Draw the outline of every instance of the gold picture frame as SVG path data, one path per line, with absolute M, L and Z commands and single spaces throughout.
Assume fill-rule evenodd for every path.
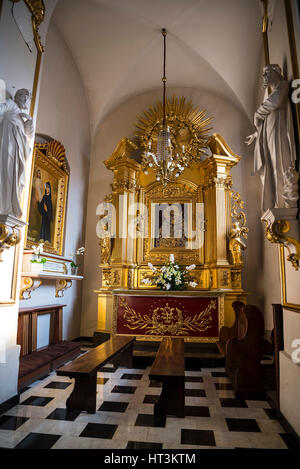
M 144 244 L 143 249 L 144 253 L 143 260 L 145 262 L 153 261 L 164 264 L 169 261 L 169 257 L 172 252 L 175 255 L 176 261 L 186 266 L 191 263 L 204 264 L 204 233 L 201 233 L 202 236 L 197 243 L 197 248 L 188 248 L 191 242 L 192 234 L 196 227 L 196 203 L 203 202 L 195 185 L 184 180 L 177 183 L 170 183 L 166 189 L 155 183 L 146 191 L 145 200 L 149 216 L 148 221 L 148 230 L 149 236 L 144 239 Z M 170 237 L 164 239 L 160 246 L 156 243 L 161 239 L 157 235 L 157 209 L 163 206 L 171 208 L 181 207 L 182 211 L 182 216 L 180 219 L 183 223 L 183 214 L 187 214 L 187 233 L 186 244 L 181 247 L 180 244 L 183 238 Z
M 69 173 L 66 163 L 64 147 L 60 142 L 53 140 L 45 144 L 35 144 L 33 154 L 33 167 L 29 199 L 28 222 L 26 230 L 26 248 L 30 249 L 40 242 L 44 243 L 43 251 L 62 256 L 63 248 L 65 215 Z
M 287 282 L 286 268 L 292 268 L 290 262 L 286 263 L 287 261 L 284 251 L 284 247 L 281 243 L 279 246 L 279 257 L 280 269 L 281 291 L 281 303 L 284 308 L 290 310 L 300 313 L 300 304 L 294 303 L 290 297 L 289 292 L 289 286 Z M 299 275 L 300 278 L 300 271 L 298 271 Z M 294 275 L 295 273 L 294 269 L 293 271 Z

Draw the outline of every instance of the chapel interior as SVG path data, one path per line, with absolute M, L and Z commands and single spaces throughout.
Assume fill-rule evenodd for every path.
M 300 1 L 294 0 L 34 0 L 0 0 L 0 449 L 58 449 L 139 450 L 251 449 L 288 450 L 300 448 L 300 246 L 299 207 L 300 115 Z

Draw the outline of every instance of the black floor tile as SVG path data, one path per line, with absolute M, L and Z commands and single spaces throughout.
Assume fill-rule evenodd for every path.
M 44 388 L 57 389 L 63 390 L 70 386 L 73 383 L 69 382 L 63 382 L 57 381 L 53 381 L 51 382 L 45 386 L 44 387 Z
M 134 394 L 136 389 L 136 386 L 127 386 L 115 385 L 111 392 L 114 393 L 121 393 L 130 394 Z
M 108 380 L 109 382 L 109 378 L 105 378 L 99 377 L 101 378 L 97 378 L 97 384 L 101 385 L 105 385 Z
M 123 413 L 125 412 L 127 408 L 129 403 L 125 402 L 118 402 L 108 401 L 104 401 L 98 410 L 99 411 L 117 412 L 121 412 Z
M 158 381 L 151 380 L 149 386 L 150 387 L 156 388 L 160 388 L 162 387 L 162 383 L 156 382 Z
M 142 378 L 143 374 L 136 374 L 126 373 L 121 376 L 121 379 L 132 380 L 140 380 Z
M 22 417 L 5 415 L 1 415 L 0 418 L 0 430 L 16 430 L 28 420 L 30 418 Z
M 275 409 L 263 409 L 264 411 L 270 419 L 274 420 L 278 420 L 277 410 Z
M 206 397 L 206 395 L 205 390 L 201 389 L 185 389 L 185 396 L 196 397 Z
M 155 427 L 165 427 L 166 423 L 166 417 L 155 417 L 154 415 L 150 414 L 138 414 L 135 424 L 135 426 Z
M 235 393 L 235 394 L 237 398 L 243 398 L 247 400 L 260 401 L 266 401 L 271 400 L 265 392 L 262 393 L 248 393 L 250 394 L 244 393 L 243 394 Z
M 246 402 L 245 401 L 241 399 L 229 398 L 220 398 L 221 406 L 224 407 L 242 408 L 246 408 L 248 407 Z
M 19 404 L 23 405 L 40 406 L 45 406 L 55 398 L 49 397 L 31 396 L 29 398 Z
M 218 390 L 232 390 L 233 388 L 231 383 L 213 383 L 215 384 L 215 388 Z
M 248 432 L 259 432 L 261 431 L 255 419 L 251 419 L 231 418 L 226 418 L 226 420 L 229 431 Z
M 185 406 L 185 415 L 188 416 L 211 417 L 210 416 L 209 407 L 201 406 Z
M 189 382 L 194 383 L 196 382 L 201 383 L 203 382 L 203 377 L 191 376 L 186 376 L 185 378 L 185 382 Z
M 159 397 L 159 395 L 145 395 L 143 402 L 144 403 L 148 404 L 152 404 L 156 403 Z
M 163 444 L 162 443 L 158 443 L 142 442 L 129 441 L 126 447 L 126 449 L 149 449 L 149 450 L 153 449 L 153 450 L 157 449 L 161 449 L 163 448 Z
M 214 432 L 210 430 L 194 430 L 182 429 L 181 432 L 181 444 L 193 445 L 210 446 L 216 446 L 214 435 Z
M 25 386 L 25 387 L 20 390 L 19 389 L 19 394 L 21 394 L 25 392 L 30 389 L 31 389 L 30 386 Z
M 60 420 L 69 421 L 73 421 L 77 418 L 80 413 L 80 411 L 77 411 L 73 410 L 73 411 L 63 408 L 56 408 L 51 414 L 47 416 L 47 419 Z
M 114 434 L 117 429 L 118 425 L 106 424 L 88 423 L 86 427 L 84 429 L 79 436 L 82 437 L 99 438 L 112 439 L 112 438 Z
M 56 442 L 60 437 L 62 435 L 55 435 L 35 433 L 31 433 L 25 437 L 18 445 L 16 445 L 15 449 L 50 449 Z
M 281 433 L 279 434 L 289 449 L 296 450 L 298 450 L 299 452 L 300 446 L 299 442 L 297 439 L 294 435 L 286 433 Z

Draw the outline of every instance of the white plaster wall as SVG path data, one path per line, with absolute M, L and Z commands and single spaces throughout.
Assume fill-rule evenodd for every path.
M 300 365 L 293 362 L 289 354 L 284 351 L 280 352 L 280 410 L 298 435 L 300 436 L 300 401 L 299 397 L 300 381 Z
M 7 97 L 13 96 L 17 89 L 25 87 L 32 91 L 34 77 L 36 56 L 36 52 L 31 53 L 25 44 L 10 13 L 12 4 L 9 0 L 4 0 L 2 4 L 2 8 L 0 20 L 0 78 L 5 81 L 7 92 Z M 5 353 L 1 354 L 0 363 L 0 404 L 13 396 L 17 394 L 17 380 L 19 364 L 19 357 L 20 347 L 16 344 L 18 313 L 19 302 L 17 297 L 15 304 L 10 305 L 0 305 L 0 337 L 1 347 Z M 57 0 L 44 0 L 46 9 L 46 13 L 43 25 L 40 31 L 42 43 L 45 43 L 48 25 Z M 26 182 L 22 207 L 24 213 L 26 214 L 31 163 L 31 156 L 26 164 Z M 20 256 L 17 259 L 15 268 L 16 270 L 17 292 L 19 287 L 22 258 L 22 252 L 24 239 L 22 237 L 19 247 Z M 6 256 L 3 265 L 7 266 L 7 272 L 11 270 L 11 266 L 14 257 L 10 254 Z M 37 92 L 36 105 L 38 104 L 38 94 Z M 1 276 L 5 275 L 2 268 Z
M 70 258 L 80 246 L 84 246 L 84 239 L 85 211 L 87 199 L 90 143 L 89 122 L 88 111 L 85 94 L 77 67 L 67 46 L 52 20 L 49 27 L 40 90 L 40 96 L 37 119 L 36 132 L 50 136 L 59 141 L 64 145 L 68 162 L 70 167 L 69 189 L 67 203 L 65 231 L 64 256 Z M 36 306 L 56 303 L 68 305 L 63 309 L 63 338 L 71 339 L 79 336 L 80 326 L 82 281 L 73 281 L 72 287 L 65 291 L 64 298 L 55 298 L 55 281 L 45 281 L 41 287 L 33 293 L 31 300 L 21 300 L 21 306 Z M 83 258 L 77 258 L 78 262 L 83 263 Z
M 294 339 L 300 339 L 300 313 L 284 309 L 283 314 L 284 344 L 284 350 L 280 354 L 280 410 L 299 435 L 300 435 L 300 402 L 299 398 L 300 380 L 300 365 L 293 363 L 291 355 L 293 350 L 291 344 Z M 277 63 L 282 67 L 284 74 L 289 81 L 295 78 L 300 78 L 293 76 L 284 5 L 284 0 L 276 0 L 273 19 L 272 29 L 269 36 L 270 59 L 271 63 Z M 263 288 L 266 301 L 266 306 L 268 318 L 268 324 L 273 324 L 272 317 L 271 303 L 281 303 L 280 290 L 278 248 L 265 240 L 264 255 L 264 267 Z M 287 282 L 289 294 L 289 298 L 293 298 L 292 302 L 300 305 L 299 277 L 299 273 L 288 267 L 287 272 Z M 291 2 L 293 10 L 295 39 L 297 48 L 298 63 L 300 66 L 300 41 L 299 16 L 296 18 L 296 1 L 292 0 Z M 293 292 L 290 291 L 289 286 L 293 288 Z M 287 250 L 285 254 L 287 257 Z
M 92 292 L 100 287 L 100 270 L 98 266 L 100 256 L 98 242 L 95 229 L 97 220 L 96 213 L 96 206 L 103 201 L 105 195 L 111 193 L 112 172 L 105 168 L 103 161 L 109 157 L 122 137 L 134 138 L 137 115 L 161 99 L 161 88 L 138 95 L 125 102 L 104 118 L 98 128 L 93 144 L 90 170 L 86 233 L 86 248 L 85 277 L 83 297 L 83 312 L 81 324 L 81 335 L 92 335 L 97 325 L 97 294 Z M 246 263 L 243 278 L 244 288 L 250 293 L 248 301 L 260 307 L 263 303 L 261 283 L 261 254 L 260 247 L 262 240 L 262 236 L 260 228 L 260 182 L 256 176 L 250 176 L 253 169 L 253 148 L 249 149 L 244 143 L 246 136 L 252 132 L 252 126 L 248 119 L 231 103 L 220 96 L 203 90 L 177 87 L 179 88 L 168 88 L 168 95 L 184 96 L 202 109 L 206 109 L 209 116 L 213 116 L 213 132 L 218 132 L 223 136 L 234 152 L 242 156 L 241 162 L 233 170 L 233 188 L 241 193 L 248 215 L 248 225 L 250 229 L 245 258 Z

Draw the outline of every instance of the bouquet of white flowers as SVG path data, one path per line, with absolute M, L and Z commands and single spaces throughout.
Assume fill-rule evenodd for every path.
M 73 256 L 80 255 L 84 255 L 85 249 L 85 247 L 80 247 L 80 249 L 79 247 L 74 255 L 73 253 Z M 70 265 L 74 268 L 78 268 L 79 267 L 79 263 L 78 265 L 73 259 Z
M 150 278 L 143 279 L 143 283 L 148 284 L 154 284 L 158 286 L 162 290 L 182 290 L 186 289 L 188 285 L 193 287 L 197 287 L 197 283 L 193 281 L 189 281 L 189 271 L 195 269 L 195 264 L 185 267 L 175 264 L 175 259 L 173 254 L 171 254 L 169 263 L 163 266 L 159 269 L 155 267 L 150 263 L 147 264 L 152 271 L 154 275 Z
M 43 251 L 44 243 L 41 243 L 41 242 L 36 246 L 32 246 L 34 255 L 32 257 L 30 261 L 32 263 L 44 264 L 47 261 L 46 258 L 41 258 L 40 256 Z

